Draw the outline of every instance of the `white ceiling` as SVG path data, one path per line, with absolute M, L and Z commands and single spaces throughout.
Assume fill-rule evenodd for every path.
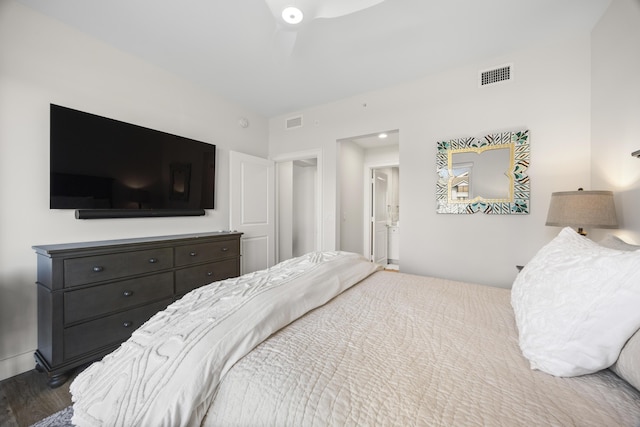
M 458 65 L 500 55 L 543 41 L 574 34 L 588 34 L 609 4 L 611 0 L 389 0 L 362 11 L 338 18 L 312 20 L 299 31 L 294 50 L 288 55 L 276 41 L 276 23 L 264 0 L 17 0 L 24 4 L 108 43 L 211 90 L 229 100 L 267 117 L 299 111 L 303 108 L 336 100 L 414 79 Z
M 374 134 L 358 136 L 344 139 L 340 141 L 350 141 L 355 143 L 361 147 L 365 149 L 376 148 L 386 146 L 399 146 L 399 131 L 397 130 L 388 131 Z M 385 133 L 386 137 L 382 138 L 380 136 L 381 133 Z

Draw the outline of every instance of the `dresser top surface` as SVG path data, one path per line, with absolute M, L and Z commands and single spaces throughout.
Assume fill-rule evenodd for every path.
M 215 232 L 208 232 L 174 235 L 141 237 L 135 238 L 95 241 L 67 243 L 43 245 L 35 245 L 31 247 L 38 253 L 49 254 L 59 252 L 106 247 L 125 246 L 131 246 L 164 242 L 171 244 L 195 242 L 199 239 L 205 239 L 214 237 L 233 236 L 241 236 L 243 233 L 235 231 L 219 231 Z

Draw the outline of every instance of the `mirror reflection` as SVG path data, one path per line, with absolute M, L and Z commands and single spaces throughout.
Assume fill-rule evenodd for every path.
M 474 199 L 478 197 L 485 199 L 509 199 L 512 182 L 512 178 L 509 174 L 511 154 L 509 145 L 505 147 L 478 152 L 474 150 L 464 150 L 451 153 L 451 179 L 449 188 L 451 201 Z

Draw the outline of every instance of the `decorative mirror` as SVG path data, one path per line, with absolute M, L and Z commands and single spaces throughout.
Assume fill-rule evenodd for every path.
M 529 130 L 513 132 L 506 132 L 487 135 L 481 139 L 471 138 L 464 138 L 438 142 L 437 147 L 436 167 L 438 175 L 436 194 L 438 213 L 471 214 L 478 212 L 489 214 L 528 214 L 530 194 L 529 178 L 526 173 L 530 161 Z

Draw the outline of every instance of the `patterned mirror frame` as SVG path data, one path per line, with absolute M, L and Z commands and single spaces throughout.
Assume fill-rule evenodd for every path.
M 438 177 L 436 191 L 437 213 L 458 214 L 472 214 L 478 212 L 482 212 L 486 214 L 529 214 L 530 194 L 530 187 L 529 178 L 526 173 L 530 160 L 529 130 L 490 134 L 480 139 L 471 137 L 437 142 L 436 171 Z M 508 198 L 502 199 L 485 199 L 480 196 L 470 200 L 453 201 L 450 197 L 450 184 L 453 178 L 452 171 L 452 155 L 456 153 L 471 152 L 482 153 L 485 150 L 508 148 L 512 154 L 507 172 L 511 184 Z

